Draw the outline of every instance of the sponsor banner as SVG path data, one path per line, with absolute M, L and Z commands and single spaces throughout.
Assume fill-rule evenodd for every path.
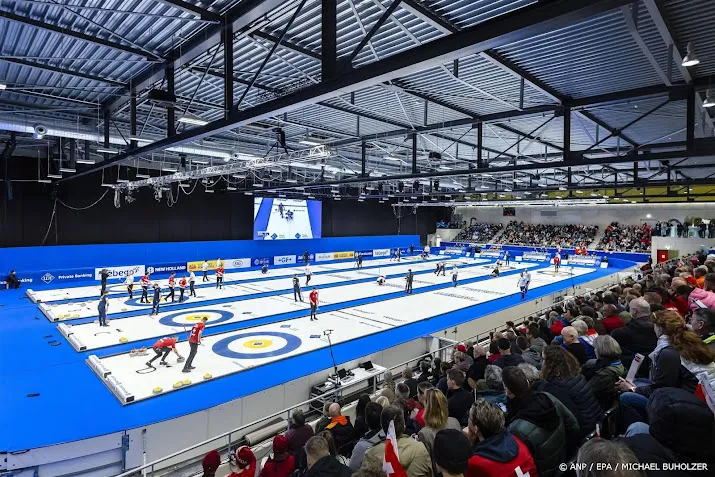
M 297 259 L 296 255 L 286 255 L 284 256 L 275 256 L 273 257 L 274 265 L 280 265 L 295 264 L 297 263 Z
M 22 283 L 33 283 L 33 278 L 19 278 L 19 281 Z
M 333 255 L 332 251 L 327 253 L 316 253 L 315 256 L 315 261 L 318 262 L 329 261 L 333 260 Z
M 145 272 L 145 265 L 130 265 L 132 266 L 112 267 L 94 268 L 94 280 L 101 280 L 100 271 L 106 268 L 109 273 L 108 279 L 115 279 L 124 278 L 132 272 L 135 276 L 143 276 Z
M 354 258 L 355 253 L 354 251 L 350 251 L 348 252 L 334 252 L 333 255 L 333 259 L 336 260 L 350 259 Z
M 187 272 L 187 264 L 183 263 L 171 263 L 169 264 L 165 264 L 151 265 L 146 267 L 146 272 L 153 274 L 167 273 L 176 272 Z
M 228 259 L 222 260 L 224 263 L 224 268 L 227 270 L 239 269 L 248 268 L 251 266 L 251 258 L 238 258 L 236 259 Z
M 367 250 L 365 251 L 355 251 L 355 255 L 360 255 L 364 258 L 371 257 L 373 256 L 373 251 L 371 250 Z
M 299 263 L 303 263 L 305 262 L 304 257 L 302 254 L 298 256 L 297 257 L 297 262 Z M 309 261 L 316 261 L 315 257 L 317 257 L 314 254 L 310 253 L 309 256 Z
M 377 249 L 372 251 L 372 256 L 375 257 L 387 257 L 391 256 L 391 251 L 388 247 L 388 249 Z
M 203 270 L 203 265 L 204 261 L 193 261 L 186 263 L 186 269 L 189 271 L 199 272 Z M 208 271 L 216 270 L 217 266 L 217 260 L 208 260 Z M 224 268 L 226 268 L 226 260 L 220 260 L 224 264 Z
M 271 257 L 260 257 L 256 258 L 252 258 L 251 265 L 257 267 L 261 267 L 264 265 L 270 265 L 271 261 Z

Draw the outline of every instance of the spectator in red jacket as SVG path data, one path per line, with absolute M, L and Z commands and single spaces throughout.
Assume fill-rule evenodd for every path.
M 465 477 L 514 477 L 526 475 L 537 475 L 536 465 L 526 444 L 506 430 L 504 413 L 495 405 L 480 397 L 471 408 L 468 429 L 469 436 L 473 443 L 472 456 L 469 460 Z
M 242 446 L 237 448 L 233 457 L 231 460 L 231 470 L 236 469 L 227 477 L 254 477 L 256 473 L 256 459 L 254 454 L 248 446 Z
M 617 308 L 611 304 L 605 304 L 601 310 L 604 316 L 602 322 L 605 327 L 608 334 L 611 334 L 612 331 L 618 328 L 625 326 L 622 319 L 618 314 Z
M 265 464 L 260 473 L 260 477 L 289 477 L 291 473 L 295 470 L 295 460 L 293 456 L 288 453 L 289 448 L 288 439 L 283 435 L 276 435 L 273 440 L 273 452 Z

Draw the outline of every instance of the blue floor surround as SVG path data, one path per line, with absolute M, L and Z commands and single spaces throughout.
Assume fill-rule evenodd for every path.
M 56 329 L 24 295 L 24 290 L 12 290 L 0 293 L 0 403 L 0 452 L 13 452 L 88 438 L 139 427 L 193 413 L 300 378 L 329 367 L 331 362 L 330 351 L 326 348 L 248 370 L 157 398 L 122 406 L 84 362 L 89 353 L 77 353 Z M 335 359 L 339 363 L 349 361 L 522 303 L 517 292 L 508 296 L 454 312 L 435 316 L 428 320 L 392 329 L 334 346 Z M 208 328 L 206 336 L 302 316 L 306 313 L 294 312 L 250 321 Z M 394 298 L 403 294 L 399 292 L 384 296 L 362 299 L 324 307 L 323 312 Z M 527 300 L 534 300 L 566 288 L 570 282 L 563 282 L 531 290 Z M 630 267 L 621 268 L 609 267 L 573 279 L 574 285 L 585 283 Z M 154 340 L 95 350 L 95 354 L 102 356 L 123 352 L 141 345 L 150 346 Z M 448 287 L 450 283 L 415 289 L 415 294 Z M 465 284 L 490 279 L 484 276 L 459 282 Z M 40 393 L 35 398 L 26 395 Z

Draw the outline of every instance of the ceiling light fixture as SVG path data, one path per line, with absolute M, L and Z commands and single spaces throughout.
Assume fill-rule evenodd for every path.
M 708 88 L 706 95 L 706 98 L 703 103 L 703 107 L 708 108 L 715 106 L 715 96 L 713 93 L 712 89 Z
M 209 122 L 194 115 L 188 113 L 178 119 L 179 123 L 189 124 L 199 126 L 206 126 Z
M 137 172 L 136 174 L 136 178 L 138 178 L 149 179 L 151 176 L 149 174 Z
M 307 140 L 301 140 L 300 139 L 299 144 L 310 146 L 316 146 L 323 145 L 320 143 L 315 141 Z
M 195 159 L 192 159 L 191 162 L 195 164 L 203 165 L 207 165 L 211 162 L 208 161 Z
M 96 150 L 97 153 L 102 153 L 115 154 L 119 152 L 117 149 L 115 149 L 104 147 L 98 147 Z
M 60 167 L 60 172 L 67 173 L 75 173 L 76 171 L 76 169 L 75 168 L 67 167 Z
M 683 59 L 681 65 L 685 67 L 689 67 L 694 66 L 699 64 L 700 62 L 694 50 L 693 43 L 689 42 L 687 45 L 687 53 Z
M 51 183 L 53 182 L 49 179 L 38 179 L 37 182 L 40 183 Z M 3 87 L 2 89 L 4 89 Z
M 252 196 L 253 194 L 253 192 L 247 191 L 243 193 L 245 194 L 244 195 L 248 196 Z
M 151 143 L 154 141 L 151 139 L 144 138 L 137 136 L 130 136 L 127 138 L 131 141 L 135 141 L 139 143 Z
M 559 186 L 558 190 L 559 189 L 561 191 L 566 191 L 567 189 L 567 187 L 565 186 Z
M 47 178 L 56 179 L 61 179 L 62 177 L 62 175 L 60 174 L 52 173 L 48 173 L 47 176 Z
M 84 164 L 93 165 L 97 163 L 94 160 L 90 159 L 77 159 L 76 162 L 76 164 Z
M 8 87 L 7 86 L 5 83 L 0 82 L 0 90 L 4 90 Z
M 236 187 L 232 186 L 233 185 L 228 185 L 226 189 L 228 191 L 235 191 L 237 190 Z

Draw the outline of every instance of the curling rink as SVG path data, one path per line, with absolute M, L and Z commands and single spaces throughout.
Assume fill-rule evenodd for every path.
M 196 368 L 190 373 L 182 373 L 182 364 L 176 365 L 175 355 L 170 355 L 168 366 L 147 367 L 145 362 L 155 354 L 151 349 L 145 356 L 127 352 L 102 358 L 92 355 L 86 361 L 97 375 L 123 404 L 154 398 L 163 394 L 188 388 L 194 385 L 323 348 L 329 345 L 323 335 L 323 329 L 335 330 L 331 338 L 334 346 L 388 330 L 430 319 L 438 315 L 454 312 L 495 299 L 519 295 L 518 273 L 455 287 L 447 286 L 441 289 L 403 296 L 373 303 L 320 313 L 316 322 L 303 317 L 205 337 L 193 364 Z M 595 269 L 574 267 L 573 271 L 564 269 L 558 275 L 550 269 L 533 270 L 530 293 L 538 293 L 539 288 L 592 273 Z M 177 349 L 181 355 L 187 356 L 189 352 L 188 342 L 180 338 Z M 385 289 L 375 284 L 363 284 L 374 289 Z M 195 322 L 200 316 L 190 315 L 185 317 Z M 215 314 L 210 316 L 214 322 L 221 317 Z M 488 274 L 487 267 L 481 267 Z
M 164 312 L 155 317 L 143 315 L 110 320 L 109 327 L 102 328 L 95 322 L 72 325 L 60 323 L 58 329 L 78 351 L 90 350 L 153 338 L 177 334 L 185 340 L 189 328 L 204 316 L 208 317 L 207 327 L 247 321 L 298 311 L 303 315 L 309 315 L 308 290 L 303 292 L 303 302 L 295 300 L 293 292 L 284 294 L 225 303 L 208 307 L 199 307 L 173 312 Z M 389 278 L 384 285 L 380 286 L 372 279 L 368 282 L 355 283 L 321 289 L 319 297 L 321 306 L 335 305 L 359 299 L 373 298 L 405 291 L 405 283 L 401 269 L 407 265 L 390 267 L 391 271 L 401 270 L 397 278 Z M 412 286 L 415 291 L 440 284 L 451 284 L 451 275 L 437 276 L 432 272 L 415 275 Z M 478 261 L 470 266 L 461 268 L 460 273 L 462 280 L 488 276 L 493 268 L 492 264 L 486 265 Z M 514 265 L 513 271 L 536 267 L 535 263 Z M 261 289 L 264 282 L 258 282 L 255 287 Z M 345 273 L 349 274 L 362 273 L 357 271 Z M 410 264 L 413 269 L 418 268 Z
M 175 289 L 175 301 L 165 301 L 168 291 L 165 285 L 162 289 L 161 309 L 190 305 L 219 300 L 234 299 L 258 293 L 269 293 L 283 290 L 288 291 L 292 290 L 292 275 L 299 274 L 301 286 L 305 288 L 305 270 L 303 266 L 300 271 L 296 270 L 292 274 L 284 275 L 275 278 L 270 275 L 260 275 L 251 281 L 252 272 L 244 272 L 248 277 L 236 273 L 238 283 L 226 284 L 220 289 L 214 284 L 196 289 L 197 297 L 189 297 L 189 288 L 185 288 L 184 301 L 179 303 L 180 294 L 178 284 Z M 309 286 L 322 286 L 354 281 L 375 279 L 381 274 L 385 274 L 389 277 L 404 275 L 411 269 L 414 273 L 435 269 L 436 260 L 425 262 L 417 262 L 399 265 L 395 262 L 381 266 L 358 269 L 351 268 L 333 269 L 328 272 L 319 274 L 313 273 Z M 39 308 L 46 317 L 52 322 L 92 317 L 98 315 L 97 308 L 98 297 L 92 300 L 72 301 L 60 303 L 40 303 Z M 140 303 L 141 289 L 131 299 L 122 295 L 109 298 L 107 312 L 109 316 L 129 312 L 150 312 L 152 303 Z M 473 259 L 446 259 L 450 268 L 452 264 L 472 266 L 487 263 L 487 260 Z M 150 302 L 154 291 L 150 289 L 149 294 Z

